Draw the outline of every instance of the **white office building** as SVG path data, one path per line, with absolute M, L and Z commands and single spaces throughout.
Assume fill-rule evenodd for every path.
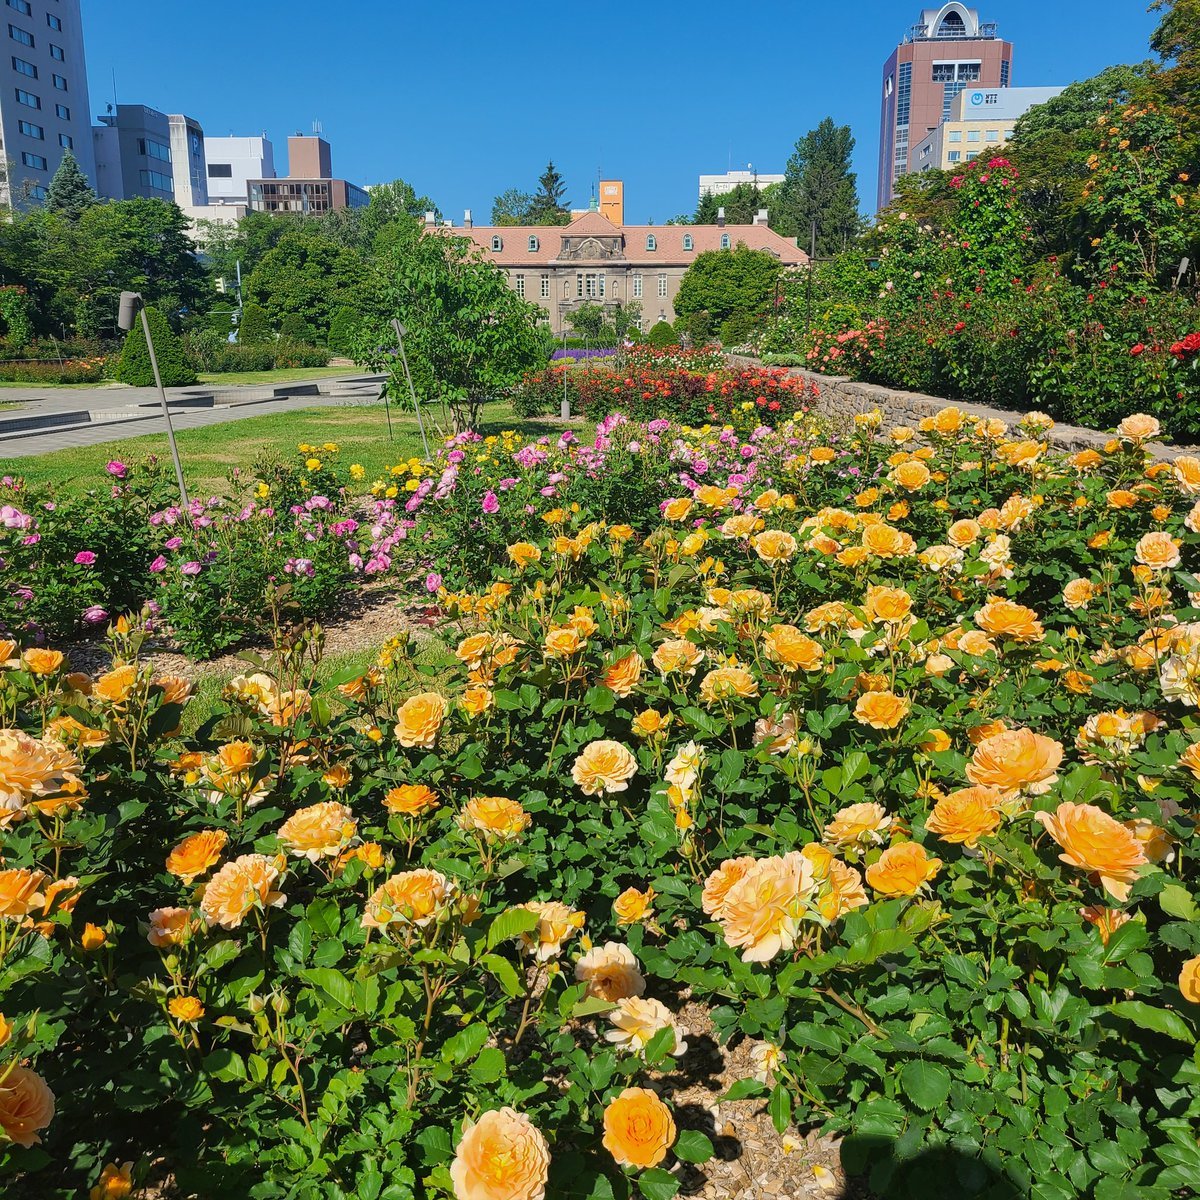
M 723 174 L 703 174 L 699 176 L 699 199 L 703 200 L 705 196 L 727 194 L 740 184 L 756 185 L 761 189 L 771 184 L 784 182 L 784 174 L 765 174 L 749 170 L 730 170 Z
M 276 179 L 272 142 L 264 136 L 207 137 L 205 144 L 208 201 L 209 205 L 232 204 L 247 205 L 249 197 L 248 180 Z

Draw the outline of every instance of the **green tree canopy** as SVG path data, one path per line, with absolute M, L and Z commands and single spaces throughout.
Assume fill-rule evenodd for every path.
M 52 178 L 47 191 L 45 206 L 49 211 L 57 213 L 72 222 L 77 221 L 87 209 L 98 203 L 98 198 L 70 149 L 64 152 L 60 165 Z
M 527 215 L 529 223 L 543 225 L 564 225 L 570 222 L 570 212 L 565 199 L 565 182 L 551 160 L 540 177 L 538 189 L 534 194 Z
M 770 224 L 783 235 L 798 238 L 800 247 L 809 250 L 814 224 L 816 228 L 816 252 L 818 257 L 828 257 L 845 249 L 861 229 L 856 177 L 850 166 L 855 143 L 849 126 L 838 126 L 827 116 L 815 128 L 798 140 L 785 171 L 785 179 L 779 190 L 777 212 Z
M 491 224 L 496 225 L 519 225 L 531 223 L 531 212 L 533 205 L 533 196 L 516 188 L 510 188 L 494 198 L 491 213 Z
M 766 251 L 752 250 L 740 242 L 734 249 L 702 252 L 685 272 L 674 305 L 677 314 L 688 319 L 695 314 L 706 313 L 714 324 L 720 324 L 735 314 L 759 315 L 769 311 L 773 301 L 777 282 L 781 279 L 783 268 L 779 260 Z
M 754 183 L 737 183 L 729 192 L 718 194 L 706 193 L 699 201 L 692 223 L 698 225 L 711 225 L 717 222 L 719 208 L 724 208 L 726 224 L 752 224 L 755 216 L 763 205 L 763 192 Z

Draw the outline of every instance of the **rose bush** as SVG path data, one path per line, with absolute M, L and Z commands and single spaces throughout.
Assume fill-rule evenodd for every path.
M 1198 1177 L 1200 950 L 1194 798 L 1200 771 L 1200 463 L 1151 461 L 1152 417 L 1128 418 L 1103 453 L 1055 454 L 1039 413 L 1012 430 L 946 408 L 917 432 L 865 414 L 837 447 L 795 430 L 748 475 L 667 472 L 660 499 L 628 523 L 548 495 L 534 509 L 542 529 L 492 555 L 487 579 L 438 587 L 446 654 L 417 667 L 393 641 L 372 666 L 316 683 L 321 634 L 311 626 L 229 683 L 220 710 L 188 739 L 176 733 L 188 688 L 143 663 L 137 624 L 112 630 L 113 669 L 89 679 L 52 651 L 4 646 L 0 764 L 4 864 L 0 874 L 0 1110 L 4 1167 L 17 1195 L 67 1196 L 111 1178 L 217 1196 L 670 1197 L 681 1184 L 672 1162 L 703 1162 L 713 1152 L 701 1120 L 676 1103 L 674 1064 L 695 1053 L 683 1003 L 703 1004 L 721 1041 L 752 1041 L 755 1071 L 727 1096 L 761 1099 L 782 1133 L 794 1124 L 841 1132 L 844 1166 L 890 1195 L 1030 1193 L 1052 1197 L 1184 1196 Z

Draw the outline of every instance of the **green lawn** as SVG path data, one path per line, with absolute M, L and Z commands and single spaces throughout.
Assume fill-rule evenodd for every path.
M 423 454 L 415 416 L 392 407 L 393 442 L 389 442 L 387 422 L 382 404 L 342 407 L 324 407 L 250 418 L 178 433 L 177 438 L 189 490 L 205 495 L 227 490 L 227 475 L 234 467 L 249 469 L 263 456 L 294 457 L 298 443 L 338 443 L 342 463 L 362 463 L 370 479 L 395 462 Z M 28 458 L 0 459 L 0 475 L 23 476 L 31 485 L 50 484 L 62 490 L 83 491 L 106 483 L 103 465 L 114 458 L 129 462 L 154 454 L 165 459 L 170 454 L 164 434 L 138 436 Z M 481 431 L 485 434 L 512 427 L 532 437 L 562 429 L 559 422 L 520 420 L 504 401 L 485 405 Z M 426 414 L 431 451 L 439 444 L 437 432 L 429 424 Z
M 229 386 L 242 384 L 269 385 L 372 373 L 344 365 L 306 368 L 285 368 L 274 370 L 219 373 L 200 373 L 199 378 L 200 383 L 218 386 Z

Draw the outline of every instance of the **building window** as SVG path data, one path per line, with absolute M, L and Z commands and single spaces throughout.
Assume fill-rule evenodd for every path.
M 143 169 L 138 172 L 142 186 L 173 194 L 173 185 L 171 177 L 156 171 Z
M 38 78 L 38 71 L 35 65 L 17 56 L 13 56 L 12 61 L 13 69 L 19 73 L 33 79 Z
M 22 164 L 29 167 L 40 170 L 46 170 L 48 166 L 47 159 L 43 156 L 27 152 L 22 152 L 21 157 Z
M 539 239 L 535 234 L 528 237 L 528 252 L 537 252 L 540 247 Z
M 646 251 L 656 251 L 657 247 L 656 236 L 650 233 L 646 238 Z
M 35 43 L 33 35 L 21 28 L 13 25 L 10 23 L 8 27 L 10 38 L 28 47 L 34 47 Z
M 44 140 L 44 127 L 25 120 L 19 120 L 18 125 L 19 131 L 26 136 L 39 140 Z
M 60 147 L 70 150 L 73 150 L 73 139 L 71 135 L 63 134 L 60 133 L 59 138 Z
M 41 102 L 39 97 L 21 89 L 16 89 L 16 95 L 18 102 L 28 107 L 41 110 Z
M 517 274 L 514 278 L 515 291 L 519 297 L 524 298 L 525 294 L 525 278 L 523 274 Z
M 952 143 L 962 143 L 962 130 L 950 130 L 948 133 L 948 141 Z
M 643 294 L 643 278 L 641 274 L 634 274 L 632 280 L 632 292 L 633 298 L 638 299 L 642 298 Z
M 63 47 L 50 43 L 50 54 L 52 59 L 61 62 L 65 61 L 65 53 Z
M 981 139 L 981 134 L 979 130 L 969 130 L 967 134 L 967 141 L 970 143 L 978 143 Z
M 979 157 L 979 151 L 969 151 L 967 154 L 967 161 L 973 161 Z
M 144 156 L 167 162 L 171 161 L 170 151 L 168 146 L 146 138 L 139 138 L 137 142 L 139 153 Z
M 959 150 L 953 150 L 948 152 L 948 161 L 953 162 L 957 162 L 961 161 L 962 152 Z
M 500 252 L 503 247 L 503 243 L 502 238 L 498 235 L 494 235 L 491 239 L 491 250 L 494 252 Z
M 981 77 L 981 63 L 977 61 L 975 62 L 964 62 L 958 64 L 957 80 L 960 82 L 978 82 Z
M 1000 138 L 999 130 L 988 130 L 986 133 L 986 140 L 990 143 L 999 142 Z
M 932 69 L 932 82 L 937 83 L 953 82 L 955 78 L 956 63 L 934 63 Z
M 897 126 L 907 129 L 910 119 L 912 83 L 912 63 L 904 63 L 900 65 L 897 93 L 896 120 Z
M 1004 130 L 1004 137 L 1006 141 L 1012 139 L 1014 135 L 1014 129 L 1010 128 Z
M 62 31 L 63 25 L 60 18 L 52 14 L 47 14 L 47 25 L 53 30 L 58 31 Z
M 47 189 L 43 186 L 39 184 L 35 184 L 28 188 L 28 195 L 35 200 L 45 200 L 47 197 Z
M 885 83 L 884 93 L 885 97 L 890 97 L 894 91 L 894 75 L 889 75 Z
M 729 249 L 731 244 L 730 234 L 725 233 L 720 236 L 720 249 Z
M 61 91 L 68 91 L 68 86 L 67 81 L 65 77 L 57 74 L 53 74 L 52 77 L 54 88 Z
M 692 251 L 694 248 L 694 243 L 692 235 L 686 233 L 683 238 L 683 249 L 686 251 Z
M 25 15 L 32 15 L 32 9 L 28 0 L 6 0 L 9 7 Z
M 1009 60 L 1003 60 L 1001 64 L 1000 77 L 1000 85 L 1003 89 L 1009 86 L 1011 68 L 1011 64 Z
M 540 297 L 547 300 L 550 296 L 550 277 L 546 274 L 542 274 L 540 281 Z
M 658 298 L 665 298 L 667 294 L 667 276 L 664 274 L 658 274 Z
M 207 173 L 210 178 L 232 178 L 232 165 L 221 163 L 207 163 Z
M 69 121 L 71 118 L 71 111 L 68 106 L 60 104 L 56 104 L 55 107 L 56 116 L 60 119 Z

